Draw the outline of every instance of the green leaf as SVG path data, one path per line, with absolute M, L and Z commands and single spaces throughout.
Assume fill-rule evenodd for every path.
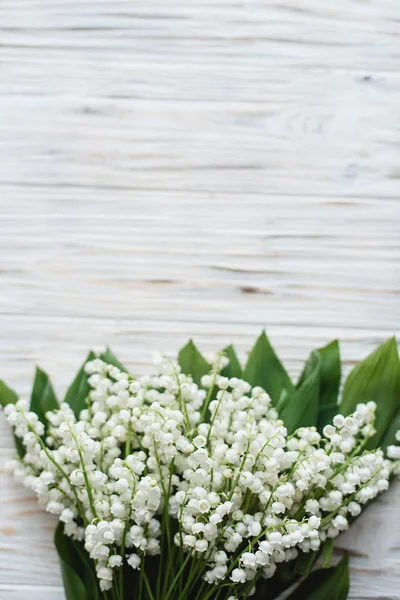
M 293 433 L 298 427 L 311 426 L 315 426 L 317 423 L 319 407 L 319 388 L 320 358 L 318 352 L 312 352 L 307 362 L 302 375 L 294 391 L 285 402 L 284 406 L 279 415 L 288 430 L 289 434 Z
M 64 401 L 69 404 L 77 418 L 82 410 L 86 408 L 85 400 L 89 393 L 90 389 L 88 382 L 88 376 L 84 370 L 85 364 L 89 361 L 97 357 L 93 352 L 90 352 L 84 362 L 82 366 L 71 385 L 67 391 Z
M 287 390 L 283 390 L 279 399 L 275 406 L 278 413 L 279 414 L 281 413 L 290 399 L 291 395 Z
M 118 368 L 122 371 L 126 373 L 128 373 L 128 371 L 125 366 L 121 363 L 111 350 L 107 345 L 106 351 L 101 354 L 100 354 L 99 358 L 108 364 L 114 365 L 114 366 Z
M 297 587 L 287 600 L 347 600 L 349 589 L 349 576 L 348 557 L 344 556 L 337 566 L 326 569 L 320 569 L 314 572 Z
M 66 600 L 90 600 L 90 598 L 86 591 L 84 585 L 79 577 L 74 570 L 70 567 L 68 563 L 62 559 L 60 551 L 58 551 L 62 577 L 63 581 Z
M 18 455 L 21 459 L 25 456 L 26 452 L 26 450 L 21 438 L 17 437 L 14 432 L 14 434 L 13 435 L 15 447 Z
M 341 378 L 341 368 L 340 351 L 338 341 L 336 340 L 319 349 L 320 362 L 320 407 L 337 404 Z
M 8 404 L 14 404 L 18 401 L 18 396 L 16 392 L 5 384 L 3 380 L 0 380 L 0 403 L 2 407 L 4 407 Z
M 312 569 L 320 554 L 319 550 L 315 551 L 311 551 L 307 553 L 303 552 L 299 554 L 299 555 L 295 561 L 294 566 L 294 572 L 302 577 L 307 578 L 310 574 Z
M 253 386 L 261 386 L 270 396 L 274 405 L 276 405 L 281 397 L 283 391 L 286 390 L 290 392 L 293 390 L 293 385 L 291 380 L 272 347 L 264 330 L 257 340 L 250 354 L 244 371 L 243 378 Z
M 178 358 L 178 362 L 184 374 L 192 376 L 194 382 L 200 386 L 202 376 L 210 372 L 210 365 L 198 350 L 191 338 L 188 343 L 179 351 Z
M 318 423 L 318 431 L 321 432 L 326 425 L 332 423 L 334 416 L 338 414 L 340 411 L 338 404 L 330 404 L 323 406 L 319 408 Z
M 295 571 L 293 561 L 286 563 L 284 562 L 279 564 L 279 567 L 272 578 L 265 579 L 261 578 L 257 581 L 255 594 L 251 596 L 251 600 L 270 600 L 280 598 L 284 591 L 293 586 L 292 585 L 300 580 L 300 576 Z M 301 554 L 306 555 L 306 553 L 302 553 Z
M 66 600 L 99 600 L 99 595 L 98 586 L 95 573 L 93 567 L 87 554 L 82 545 L 63 533 L 63 527 L 60 522 L 55 532 L 54 542 L 59 556 L 66 597 Z
M 393 419 L 390 425 L 386 431 L 379 445 L 384 451 L 389 445 L 398 444 L 396 438 L 396 434 L 400 429 L 400 410 Z
M 320 369 L 321 361 L 320 356 L 318 350 L 314 350 L 316 351 L 312 351 L 305 364 L 302 372 L 296 385 L 296 389 L 300 389 L 300 388 L 304 383 L 312 374 L 318 365 Z
M 399 409 L 400 399 L 400 362 L 395 338 L 391 338 L 379 347 L 351 371 L 345 383 L 342 399 L 339 410 L 345 415 L 352 413 L 358 403 L 363 403 L 373 400 L 377 405 L 375 427 L 377 432 L 369 441 L 367 447 L 372 448 L 379 446 Z
M 229 364 L 221 371 L 221 375 L 230 378 L 236 377 L 237 378 L 242 378 L 243 374 L 242 368 L 233 345 L 230 345 L 224 349 L 224 353 L 229 360 Z
M 322 564 L 323 568 L 330 568 L 332 563 L 332 558 L 334 545 L 334 541 L 333 538 L 329 538 L 323 543 L 322 550 Z
M 54 410 L 59 407 L 56 396 L 48 375 L 41 369 L 37 366 L 31 396 L 30 410 L 37 414 L 42 423 L 46 423 L 45 412 Z
M 336 340 L 327 345 L 314 351 L 314 355 L 318 355 L 320 360 L 319 377 L 319 414 L 317 422 L 313 425 L 318 425 L 318 429 L 322 430 L 325 425 L 330 422 L 338 412 L 338 397 L 340 385 L 341 373 L 341 367 L 339 345 Z M 304 369 L 297 384 L 297 388 L 309 377 L 314 367 L 313 361 L 309 359 L 306 364 Z

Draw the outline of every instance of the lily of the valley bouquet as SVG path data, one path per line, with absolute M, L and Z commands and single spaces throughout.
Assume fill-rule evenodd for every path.
M 390 483 L 400 464 L 400 364 L 395 340 L 389 340 L 351 372 L 338 402 L 341 370 L 337 341 L 312 353 L 296 385 L 292 382 L 263 332 L 242 369 L 232 346 L 205 359 L 191 341 L 180 351 L 177 361 L 161 356 L 153 375 L 131 375 L 109 350 L 99 356 L 91 353 L 60 405 L 46 374 L 37 369 L 30 404 L 1 382 L 0 399 L 15 436 L 18 456 L 11 466 L 16 477 L 37 494 L 41 506 L 60 518 L 54 541 L 60 558 L 67 600 L 218 600 L 273 599 L 292 586 L 290 599 L 346 599 L 349 587 L 347 557 L 331 567 L 333 542 Z

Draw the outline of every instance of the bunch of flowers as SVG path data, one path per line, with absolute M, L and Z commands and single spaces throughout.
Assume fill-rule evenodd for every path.
M 61 556 L 67 599 L 152 600 L 232 600 L 253 597 L 270 598 L 302 576 L 306 577 L 320 554 L 331 555 L 333 540 L 361 513 L 365 505 L 388 487 L 400 464 L 400 431 L 386 450 L 370 446 L 376 434 L 377 405 L 373 400 L 357 404 L 351 415 L 336 414 L 319 432 L 316 425 L 288 427 L 279 412 L 287 413 L 290 393 L 283 394 L 275 403 L 265 389 L 231 373 L 234 362 L 231 351 L 208 357 L 199 370 L 199 355 L 191 350 L 190 369 L 195 375 L 184 373 L 187 351 L 180 355 L 180 364 L 166 357 L 159 357 L 155 374 L 135 378 L 109 352 L 101 358 L 90 356 L 79 376 L 84 383 L 84 407 L 66 401 L 56 408 L 45 397 L 41 410 L 33 411 L 24 399 L 6 404 L 5 413 L 19 443 L 19 457 L 10 465 L 16 477 L 37 494 L 41 506 L 60 518 L 56 544 Z M 86 570 L 86 575 L 71 571 L 76 555 Z M 291 574 L 283 586 L 280 574 L 289 568 Z M 267 589 L 262 581 L 273 579 Z

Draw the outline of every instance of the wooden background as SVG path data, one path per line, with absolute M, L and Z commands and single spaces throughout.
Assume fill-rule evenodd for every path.
M 152 1 L 118 0 L 0 0 L 0 375 L 22 394 L 28 394 L 36 362 L 51 373 L 61 394 L 90 346 L 99 349 L 108 342 L 134 373 L 148 369 L 153 350 L 176 350 L 192 335 L 203 349 L 216 349 L 235 340 L 243 356 L 264 325 L 294 376 L 312 348 L 339 336 L 347 369 L 380 342 L 400 330 L 400 206 L 400 8 L 398 0 L 273 0 L 178 0 Z M 39 511 L 35 500 L 4 473 L 4 464 L 13 451 L 10 436 L 0 414 L 1 479 L 0 484 L 0 600 L 62 600 L 58 563 L 52 544 L 53 519 Z M 400 489 L 398 485 L 378 501 L 339 544 L 352 550 L 352 599 L 400 599 Z

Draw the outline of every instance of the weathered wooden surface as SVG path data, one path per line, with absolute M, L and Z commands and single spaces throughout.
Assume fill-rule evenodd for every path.
M 264 325 L 294 375 L 312 347 L 339 336 L 347 368 L 389 335 L 399 332 L 400 130 L 400 10 L 397 0 L 317 2 L 313 0 L 257 1 L 210 0 L 141 2 L 133 0 L 3 0 L 0 4 L 0 349 L 1 375 L 24 395 L 28 392 L 35 362 L 51 372 L 61 393 L 88 348 L 109 344 L 134 371 L 147 370 L 154 350 L 175 350 L 191 335 L 205 348 L 213 349 L 235 340 L 243 355 Z M 53 520 L 39 511 L 34 500 L 4 473 L 3 467 L 13 448 L 1 415 L 0 550 L 0 600 L 61 600 L 63 596 L 52 540 Z M 379 500 L 340 543 L 352 550 L 352 598 L 400 599 L 400 490 L 399 485 Z

